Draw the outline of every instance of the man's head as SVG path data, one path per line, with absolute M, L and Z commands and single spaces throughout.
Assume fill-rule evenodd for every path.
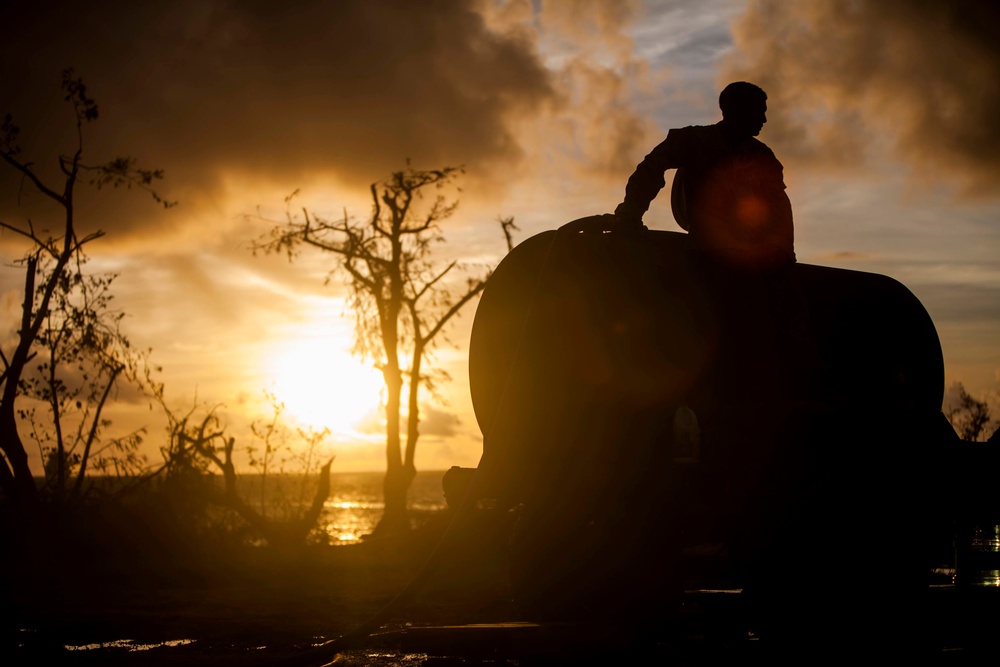
M 761 88 L 749 82 L 741 81 L 731 83 L 724 88 L 719 97 L 719 105 L 722 112 L 724 122 L 736 135 L 751 136 L 757 136 L 766 122 L 766 105 L 767 95 Z

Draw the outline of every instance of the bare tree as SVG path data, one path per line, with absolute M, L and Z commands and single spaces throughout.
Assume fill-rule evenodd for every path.
M 47 489 L 57 501 L 82 495 L 88 470 L 95 468 L 104 473 L 136 474 L 142 466 L 143 457 L 136 451 L 143 438 L 144 428 L 104 443 L 102 433 L 112 423 L 102 415 L 122 380 L 137 387 L 142 385 L 141 367 L 145 365 L 148 350 L 136 350 L 119 328 L 124 312 L 112 309 L 110 287 L 117 275 L 110 274 L 85 275 L 83 266 L 87 258 L 77 251 L 59 278 L 36 342 L 36 362 L 23 376 L 20 395 L 39 402 L 45 409 L 42 416 L 31 402 L 16 411 L 23 425 L 27 424 L 44 460 Z M 39 274 L 43 279 L 36 298 L 42 298 L 43 287 L 49 282 L 48 269 L 51 259 L 43 257 Z
M 501 217 L 498 220 L 504 235 L 508 252 L 512 251 L 514 247 L 513 233 L 521 230 L 515 225 L 513 216 L 505 218 Z
M 970 441 L 985 440 L 989 433 L 988 429 L 991 423 L 991 410 L 987 401 L 976 399 L 968 393 L 962 383 L 958 382 L 951 387 L 955 394 L 946 407 L 945 414 L 954 429 L 963 440 Z
M 453 279 L 463 267 L 456 260 L 441 265 L 432 258 L 433 247 L 444 240 L 438 223 L 452 216 L 458 203 L 445 197 L 441 191 L 452 184 L 462 169 L 450 167 L 439 170 L 416 170 L 408 167 L 370 186 L 373 209 L 368 220 L 358 221 L 345 214 L 339 220 L 325 220 L 303 208 L 300 215 L 290 213 L 254 246 L 257 251 L 286 253 L 292 260 L 303 245 L 336 255 L 339 267 L 346 275 L 355 322 L 355 353 L 375 360 L 386 385 L 386 472 L 383 488 L 386 509 L 375 531 L 376 536 L 393 534 L 409 529 L 406 496 L 416 472 L 414 460 L 419 434 L 421 389 L 431 388 L 433 376 L 423 367 L 435 344 L 442 339 L 447 324 L 483 289 L 487 275 L 468 276 L 458 285 Z M 406 391 L 405 450 L 401 438 L 404 387 Z
M 150 379 L 153 398 L 162 408 L 167 418 L 167 444 L 160 450 L 165 464 L 154 474 L 162 474 L 167 481 L 197 487 L 199 499 L 235 512 L 255 533 L 276 548 L 293 548 L 301 545 L 318 523 L 330 492 L 330 473 L 333 457 L 318 467 L 318 486 L 307 510 L 277 519 L 269 516 L 263 497 L 259 511 L 243 498 L 238 489 L 239 478 L 233 459 L 236 440 L 226 433 L 226 426 L 219 415 L 218 407 L 201 408 L 196 404 L 183 414 L 174 411 L 166 404 L 163 385 Z M 327 435 L 326 431 L 317 433 L 299 433 L 306 443 L 310 455 L 302 472 L 305 476 L 312 473 L 312 454 L 319 442 Z M 265 445 L 268 450 L 278 449 L 274 440 L 281 413 L 275 404 L 273 418 L 266 422 L 267 434 Z M 213 479 L 215 471 L 222 474 L 223 487 L 218 489 Z M 261 494 L 267 479 L 261 479 Z
M 19 225 L 0 220 L 0 229 L 10 231 L 27 239 L 32 244 L 22 261 L 25 271 L 22 309 L 16 343 L 11 351 L 0 351 L 2 370 L 0 378 L 0 488 L 7 497 L 20 503 L 33 504 L 37 501 L 38 491 L 28 463 L 28 456 L 18 430 L 17 403 L 24 390 L 25 372 L 30 361 L 39 353 L 38 344 L 46 323 L 50 323 L 61 281 L 76 278 L 70 266 L 74 258 L 78 258 L 85 245 L 104 235 L 99 230 L 82 236 L 77 235 L 74 202 L 76 187 L 80 182 L 99 188 L 106 186 L 144 189 L 166 208 L 174 204 L 159 197 L 151 185 L 163 176 L 162 171 L 139 168 L 132 157 L 118 157 L 106 163 L 90 165 L 83 162 L 84 126 L 98 118 L 98 107 L 72 69 L 66 69 L 62 76 L 63 97 L 73 108 L 76 126 L 76 146 L 71 156 L 59 155 L 57 162 L 63 181 L 56 186 L 44 182 L 32 163 L 22 157 L 18 140 L 19 130 L 8 113 L 0 125 L 0 160 L 20 174 L 22 187 L 34 188 L 62 210 L 62 221 L 51 226 L 59 231 L 54 234 L 36 229 L 30 219 Z M 38 274 L 43 261 L 46 271 Z

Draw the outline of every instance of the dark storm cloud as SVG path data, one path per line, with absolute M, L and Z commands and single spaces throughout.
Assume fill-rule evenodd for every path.
M 488 28 L 474 0 L 294 2 L 185 1 L 170 3 L 140 3 L 130 1 L 63 4 L 15 2 L 4 9 L 4 43 L 0 68 L 0 113 L 10 110 L 23 130 L 25 155 L 40 161 L 53 153 L 56 144 L 72 138 L 52 128 L 66 128 L 67 115 L 57 88 L 61 69 L 72 64 L 101 106 L 101 119 L 89 130 L 94 159 L 127 152 L 168 170 L 171 194 L 200 206 L 212 196 L 221 174 L 237 171 L 289 180 L 317 171 L 332 173 L 350 184 L 365 184 L 412 159 L 419 168 L 463 163 L 487 172 L 515 163 L 522 151 L 509 129 L 509 121 L 536 108 L 552 95 L 548 76 L 528 39 Z
M 757 1 L 734 25 L 736 52 L 723 79 L 743 78 L 757 82 L 769 93 L 769 121 L 766 138 L 786 160 L 826 167 L 857 168 L 872 147 L 888 147 L 909 166 L 918 182 L 949 182 L 965 194 L 994 196 L 1000 192 L 1000 60 L 1000 42 L 997 38 L 1000 10 L 996 4 L 975 0 L 940 2 L 932 0 L 817 0 L 813 2 Z

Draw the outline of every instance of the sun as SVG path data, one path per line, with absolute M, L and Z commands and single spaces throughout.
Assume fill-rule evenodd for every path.
M 381 373 L 372 367 L 363 365 L 332 337 L 317 337 L 285 341 L 271 359 L 269 371 L 276 398 L 285 405 L 287 414 L 296 421 L 319 430 L 327 427 L 335 435 L 357 435 L 357 425 L 379 408 L 383 386 Z

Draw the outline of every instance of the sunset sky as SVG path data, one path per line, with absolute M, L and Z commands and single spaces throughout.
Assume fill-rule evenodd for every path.
M 934 320 L 943 345 L 948 385 L 960 380 L 973 395 L 996 398 L 1000 383 L 1000 85 L 1000 12 L 988 2 L 651 0 L 637 2 L 589 0 L 348 0 L 279 3 L 203 0 L 38 3 L 7 0 L 1 8 L 5 33 L 0 47 L 0 115 L 9 111 L 22 131 L 23 156 L 54 177 L 55 156 L 73 149 L 72 114 L 59 93 L 60 72 L 72 65 L 100 106 L 100 119 L 86 128 L 85 159 L 94 164 L 125 153 L 167 173 L 159 192 L 180 204 L 165 211 L 141 193 L 109 190 L 80 194 L 79 225 L 108 233 L 89 247 L 92 270 L 118 272 L 113 291 L 133 345 L 152 348 L 171 404 L 183 411 L 198 403 L 217 405 L 240 442 L 250 444 L 248 424 L 266 412 L 265 389 L 286 403 L 288 417 L 332 432 L 325 448 L 337 456 L 334 471 L 379 470 L 384 467 L 384 435 L 377 420 L 378 376 L 350 356 L 353 329 L 339 276 L 325 283 L 333 258 L 305 251 L 293 264 L 278 256 L 253 256 L 251 244 L 269 229 L 255 214 L 281 219 L 286 195 L 323 217 L 369 214 L 368 185 L 410 162 L 418 170 L 463 164 L 459 209 L 445 224 L 441 259 L 457 259 L 480 271 L 499 262 L 506 249 L 497 216 L 514 216 L 521 239 L 586 215 L 614 211 L 633 166 L 673 127 L 718 121 L 717 92 L 732 79 L 752 80 L 768 92 L 768 122 L 760 137 L 781 159 L 795 216 L 797 257 L 802 262 L 882 273 L 901 281 L 920 298 Z M 466 357 L 474 306 L 465 311 L 434 360 L 454 378 L 426 408 L 416 467 L 426 470 L 476 464 L 482 443 L 469 398 Z M 25 249 L 14 235 L 0 236 L 0 336 L 9 343 L 15 333 L 24 273 L 12 263 Z M 56 212 L 28 187 L 18 203 L 19 178 L 0 167 L 0 220 L 17 224 L 30 212 L 36 227 Z M 149 455 L 155 462 L 164 419 L 137 396 L 125 393 L 112 409 L 110 435 L 147 423 Z M 650 228 L 675 230 L 667 197 L 659 197 L 644 220 Z

